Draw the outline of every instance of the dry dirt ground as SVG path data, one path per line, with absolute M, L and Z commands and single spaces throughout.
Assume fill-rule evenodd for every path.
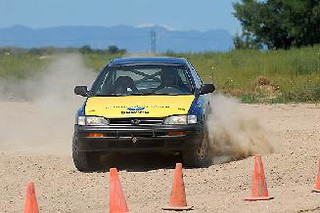
M 320 155 L 320 105 L 297 105 L 247 105 L 249 109 L 260 114 L 268 131 L 281 146 L 280 150 L 276 153 L 264 155 L 263 159 L 269 192 L 275 199 L 270 201 L 258 202 L 246 202 L 242 199 L 250 195 L 251 180 L 253 164 L 253 158 L 251 157 L 241 160 L 215 164 L 203 169 L 184 169 L 184 178 L 188 204 L 195 206 L 193 212 L 320 212 L 320 194 L 310 193 L 315 185 L 316 162 Z M 19 143 L 16 135 L 26 134 L 25 138 L 27 142 L 30 135 L 23 131 L 25 125 L 34 120 L 37 114 L 30 104 L 22 103 L 0 103 L 0 108 L 2 113 L 0 123 L 0 143 L 2 143 L 0 155 L 0 212 L 22 212 L 25 198 L 25 185 L 29 180 L 35 183 L 40 212 L 108 212 L 109 200 L 109 171 L 104 171 L 89 173 L 81 173 L 74 168 L 70 154 L 65 151 L 65 147 L 69 147 L 70 140 L 62 141 L 66 145 L 61 147 L 61 152 L 50 152 L 34 149 L 27 149 L 28 143 L 22 146 L 23 140 Z M 127 203 L 131 212 L 162 212 L 161 207 L 165 206 L 169 198 L 174 170 L 175 156 L 141 155 L 118 156 L 111 160 L 111 164 L 122 168 L 119 174 L 127 199 Z M 32 134 L 44 134 L 44 138 L 59 139 L 59 126 L 48 124 L 44 127 L 51 130 L 47 133 L 35 130 Z M 8 131 L 15 140 L 11 147 L 7 137 Z M 63 130 L 71 131 L 71 124 Z M 21 123 L 15 121 L 21 118 Z

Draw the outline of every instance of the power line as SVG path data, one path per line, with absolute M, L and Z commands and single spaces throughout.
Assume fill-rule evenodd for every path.
M 151 32 L 151 53 L 156 53 L 156 32 L 157 31 L 153 30 Z

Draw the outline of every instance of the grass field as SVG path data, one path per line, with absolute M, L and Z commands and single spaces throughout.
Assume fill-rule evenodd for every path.
M 306 48 L 294 49 L 287 51 L 280 50 L 274 51 L 242 50 L 237 50 L 224 53 L 211 52 L 203 53 L 168 53 L 163 55 L 188 58 L 201 75 L 205 82 L 213 82 L 216 86 L 218 91 L 222 93 L 238 97 L 242 102 L 254 103 L 258 102 L 265 103 L 309 102 L 320 102 L 320 46 Z M 2 53 L 0 56 L 0 78 L 27 78 L 41 72 L 48 62 L 53 59 L 49 57 L 43 57 L 28 53 L 10 54 Z M 91 53 L 82 55 L 86 65 L 96 71 L 98 71 L 110 60 L 121 55 L 114 55 Z

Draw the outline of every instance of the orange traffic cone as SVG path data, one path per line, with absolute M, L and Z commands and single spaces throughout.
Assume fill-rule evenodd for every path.
M 29 182 L 26 187 L 26 199 L 24 207 L 24 213 L 39 213 L 38 206 L 35 193 L 34 183 L 33 182 Z
M 316 186 L 314 190 L 313 191 L 313 192 L 320 193 L 320 159 L 319 159 L 317 164 L 318 170 L 316 180 Z
M 245 198 L 246 201 L 250 201 L 267 200 L 273 199 L 274 197 L 268 195 L 268 191 L 264 173 L 264 170 L 261 158 L 261 156 L 255 156 L 254 159 L 253 181 L 252 186 L 252 193 L 251 197 L 247 198 Z
M 123 192 L 119 178 L 117 169 L 115 168 L 110 168 L 110 192 L 109 190 L 110 201 L 109 205 L 110 209 L 110 213 L 124 213 L 129 212 L 126 202 L 124 193 Z
M 192 206 L 187 206 L 187 204 L 185 190 L 183 179 L 182 168 L 182 164 L 177 162 L 174 175 L 174 180 L 171 193 L 171 197 L 169 203 L 170 204 L 166 207 L 162 208 L 164 210 L 190 210 L 194 207 Z

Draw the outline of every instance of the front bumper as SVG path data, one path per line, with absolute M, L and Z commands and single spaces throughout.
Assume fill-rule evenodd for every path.
M 135 125 L 113 126 L 83 126 L 75 125 L 74 138 L 74 145 L 78 151 L 83 152 L 129 152 L 152 151 L 179 151 L 195 149 L 201 141 L 203 136 L 203 124 L 191 124 L 187 125 L 141 125 L 133 126 Z M 105 137 L 89 137 L 89 133 L 103 133 Z M 171 135 L 172 131 L 180 132 L 184 132 L 184 135 Z

